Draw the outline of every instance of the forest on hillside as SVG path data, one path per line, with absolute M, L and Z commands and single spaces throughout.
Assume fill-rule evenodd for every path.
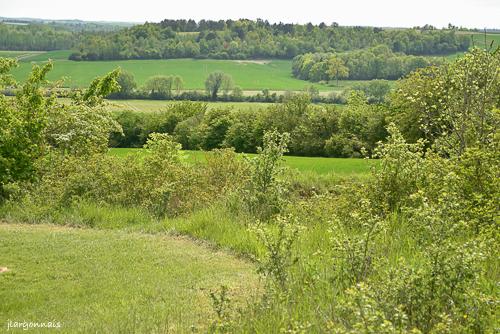
M 471 41 L 469 36 L 456 33 L 456 29 L 437 29 L 429 25 L 408 29 L 390 29 L 371 27 L 356 27 L 340 26 L 336 23 L 314 25 L 312 23 L 304 24 L 272 23 L 264 20 L 202 20 L 198 22 L 192 20 L 164 20 L 158 23 L 147 23 L 113 31 L 78 31 L 65 27 L 36 24 L 20 25 L 0 24 L 0 50 L 41 50 L 74 49 L 71 60 L 155 59 L 188 58 L 234 59 L 275 58 L 291 59 L 300 54 L 320 52 L 340 52 L 368 48 L 385 44 L 391 51 L 412 55 L 433 55 L 448 54 L 469 49 Z

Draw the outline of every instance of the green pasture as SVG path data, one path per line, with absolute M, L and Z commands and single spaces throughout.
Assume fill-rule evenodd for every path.
M 471 46 L 473 45 L 480 48 L 489 48 L 491 44 L 493 49 L 500 47 L 500 33 L 487 33 L 486 35 L 483 33 L 457 32 L 460 34 L 469 34 L 472 40 Z M 444 56 L 444 57 L 450 60 L 454 60 L 465 53 L 462 52 L 459 52 Z
M 16 58 L 22 63 L 29 63 L 33 62 L 46 61 L 49 59 L 61 61 L 63 60 L 67 60 L 69 55 L 72 53 L 68 50 L 41 51 L 10 51 L 0 50 L 0 57 L 7 57 Z M 22 64 L 23 67 L 27 65 Z
M 350 176 L 365 175 L 369 174 L 372 166 L 376 164 L 376 160 L 359 159 L 351 158 L 336 158 L 314 157 L 285 156 L 284 160 L 287 167 L 294 169 L 300 172 L 308 172 L 321 175 L 332 174 L 343 176 Z M 192 163 L 199 162 L 203 164 L 206 160 L 205 156 L 210 152 L 198 151 L 186 151 L 184 153 L 186 161 Z M 124 157 L 130 154 L 144 154 L 145 149 L 129 148 L 111 148 L 109 154 L 120 157 Z M 240 154 L 251 157 L 256 154 Z
M 40 62 L 49 58 L 54 59 L 54 69 L 49 73 L 48 80 L 56 80 L 62 78 L 66 78 L 64 86 L 71 87 L 86 87 L 95 77 L 104 75 L 118 67 L 130 72 L 134 75 L 135 79 L 139 86 L 143 85 L 149 77 L 157 75 L 180 75 L 184 81 L 184 89 L 189 90 L 205 90 L 204 83 L 210 72 L 221 71 L 232 76 L 235 84 L 246 91 L 260 91 L 264 89 L 275 91 L 284 91 L 289 90 L 296 91 L 303 90 L 305 86 L 310 86 L 310 82 L 294 78 L 291 71 L 292 61 L 288 60 L 247 61 L 219 60 L 172 59 L 164 60 L 134 60 L 112 61 L 70 61 L 63 57 L 68 50 L 49 53 L 39 54 L 29 58 L 30 62 L 24 61 L 20 62 L 19 67 L 12 71 L 15 78 L 19 80 L 25 79 L 30 71 L 33 62 Z M 321 91 L 341 90 L 361 81 L 355 81 L 343 80 L 337 87 L 334 83 L 330 85 L 322 84 L 314 84 Z
M 146 100 L 108 100 L 107 108 L 111 111 L 124 111 L 147 112 L 155 112 L 164 109 L 170 105 L 178 103 L 180 102 L 176 101 L 147 100 Z M 247 102 L 203 102 L 206 103 L 209 109 L 224 108 L 235 110 L 250 110 L 257 111 L 273 104 L 271 103 Z

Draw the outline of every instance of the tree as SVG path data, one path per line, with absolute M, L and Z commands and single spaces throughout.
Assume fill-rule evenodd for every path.
M 11 182 L 24 181 L 30 181 L 34 178 L 36 161 L 43 155 L 45 148 L 44 134 L 49 110 L 55 102 L 53 98 L 44 98 L 43 93 L 40 87 L 44 82 L 47 74 L 52 69 L 52 62 L 40 67 L 35 65 L 30 76 L 17 95 L 15 100 L 11 101 L 5 99 L 4 94 L 0 95 L 0 202 L 7 196 L 5 186 Z M 0 84 L 7 81 L 9 70 L 13 67 L 18 63 L 10 59 L 0 58 Z
M 389 82 L 385 80 L 372 80 L 363 83 L 359 83 L 353 86 L 353 90 L 361 91 L 365 94 L 368 99 L 369 103 L 381 103 L 384 101 L 385 97 L 389 92 L 391 88 Z
M 222 89 L 228 91 L 234 86 L 233 82 L 232 77 L 222 72 L 212 72 L 208 77 L 205 82 L 205 86 L 207 93 L 213 101 L 217 99 L 218 92 Z
M 232 92 L 232 96 L 233 100 L 239 101 L 243 99 L 243 91 L 241 87 L 239 86 L 234 86 Z
M 179 94 L 184 87 L 184 83 L 182 77 L 178 76 L 174 76 L 173 81 L 173 89 L 175 89 L 176 93 Z
M 424 137 L 437 145 L 444 154 L 450 156 L 461 156 L 469 146 L 482 148 L 488 146 L 498 132 L 499 121 L 498 116 L 498 110 L 500 106 L 500 78 L 499 74 L 500 62 L 500 49 L 492 53 L 476 48 L 453 63 L 447 63 L 439 67 L 424 68 L 413 73 L 407 78 L 399 82 L 398 87 L 391 97 L 392 110 L 397 111 L 395 117 L 407 138 L 413 141 L 420 137 Z
M 126 97 L 130 97 L 134 91 L 137 87 L 137 84 L 134 77 L 130 72 L 124 71 L 122 70 L 118 76 L 117 81 L 120 87 L 120 90 L 116 93 L 113 95 L 124 98 Z
M 349 76 L 349 69 L 345 66 L 345 62 L 340 58 L 334 55 L 328 60 L 328 67 L 327 72 L 330 76 L 335 78 L 337 82 L 337 87 L 339 83 L 339 79 L 346 78 Z
M 7 99 L 0 93 L 0 201 L 8 196 L 7 185 L 18 182 L 30 182 L 36 179 L 40 171 L 39 164 L 49 151 L 54 152 L 59 152 L 61 156 L 68 154 L 79 155 L 106 150 L 110 132 L 119 127 L 106 110 L 102 106 L 103 97 L 118 89 L 117 78 L 120 72 L 116 70 L 103 77 L 94 79 L 87 90 L 75 94 L 69 104 L 59 104 L 53 94 L 46 96 L 45 87 L 47 74 L 53 68 L 51 61 L 42 67 L 34 65 L 30 76 L 20 89 L 14 99 Z M 17 63 L 0 57 L 0 84 L 9 83 L 8 70 Z
M 174 80 L 171 76 L 158 75 L 151 77 L 146 81 L 145 86 L 145 90 L 150 93 L 152 97 L 167 98 L 171 96 L 172 92 L 172 88 Z

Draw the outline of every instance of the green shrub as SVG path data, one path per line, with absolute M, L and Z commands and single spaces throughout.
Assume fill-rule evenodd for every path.
M 252 215 L 263 221 L 267 220 L 273 215 L 280 212 L 284 208 L 287 189 L 285 183 L 280 177 L 283 171 L 282 162 L 283 155 L 287 150 L 287 144 L 289 137 L 288 133 L 281 134 L 276 131 L 264 133 L 264 147 L 258 149 L 258 155 L 254 158 L 249 160 L 250 166 L 250 180 L 243 192 L 243 197 L 244 203 Z
M 375 157 L 380 158 L 381 161 L 378 167 L 373 170 L 374 180 L 371 194 L 380 205 L 390 211 L 395 210 L 404 205 L 408 202 L 410 196 L 419 190 L 419 187 L 423 182 L 426 172 L 424 168 L 424 142 L 420 141 L 415 144 L 408 144 L 394 124 L 390 124 L 388 128 L 389 136 L 385 144 L 380 143 L 379 147 L 375 149 Z

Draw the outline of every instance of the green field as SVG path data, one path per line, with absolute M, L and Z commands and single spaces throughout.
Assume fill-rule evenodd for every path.
M 166 108 L 167 106 L 178 103 L 178 101 L 145 100 L 108 100 L 107 108 L 111 111 L 125 111 L 148 112 L 152 112 L 159 111 Z M 202 102 L 207 104 L 208 109 L 221 108 L 228 108 L 234 110 L 250 110 L 257 111 L 273 104 L 271 103 L 247 102 Z
M 294 78 L 291 73 L 292 60 L 267 60 L 253 61 L 217 60 L 174 59 L 162 60 L 139 60 L 78 62 L 66 60 L 72 51 L 66 50 L 41 52 L 25 51 L 0 51 L 0 57 L 18 57 L 20 61 L 20 66 L 13 70 L 14 77 L 19 80 L 26 78 L 33 62 L 41 62 L 50 59 L 54 60 L 54 69 L 49 75 L 50 81 L 66 77 L 65 87 L 86 87 L 97 76 L 101 76 L 118 67 L 130 72 L 134 75 L 139 86 L 143 85 L 148 78 L 155 75 L 178 75 L 183 78 L 186 90 L 204 90 L 204 82 L 209 73 L 216 71 L 222 71 L 231 75 L 236 85 L 240 86 L 248 94 L 254 94 L 264 89 L 275 91 L 280 93 L 287 90 L 297 91 L 312 83 Z M 330 91 L 345 89 L 360 81 L 342 80 L 339 86 L 322 84 L 313 84 L 323 93 Z M 484 47 L 484 34 L 480 33 L 460 32 L 459 33 L 474 36 L 474 45 Z M 500 46 L 500 34 L 486 34 L 487 46 L 494 40 L 494 46 Z M 464 53 L 460 52 L 444 56 L 449 59 L 454 59 Z
M 477 47 L 482 48 L 488 47 L 488 49 L 493 41 L 493 49 L 500 47 L 500 33 L 486 33 L 486 44 L 485 41 L 485 34 L 483 33 L 457 32 L 460 34 L 466 34 L 470 35 L 473 40 L 471 44 Z M 459 52 L 444 56 L 446 58 L 450 60 L 454 60 L 458 57 L 464 54 L 463 52 Z
M 67 60 L 63 57 L 67 51 L 61 51 L 44 54 L 40 54 L 28 59 L 32 61 L 40 61 L 47 59 L 49 54 L 54 61 L 54 68 L 48 76 L 49 80 L 54 80 L 66 77 L 65 87 L 86 87 L 97 76 L 101 76 L 119 67 L 132 73 L 140 87 L 148 78 L 155 75 L 178 75 L 183 78 L 185 90 L 204 90 L 204 82 L 209 73 L 216 71 L 222 71 L 232 76 L 236 85 L 247 91 L 259 91 L 265 89 L 276 91 L 290 90 L 294 91 L 303 90 L 305 86 L 311 85 L 310 82 L 293 78 L 291 72 L 292 60 L 246 61 L 177 59 L 161 60 L 137 60 L 115 61 L 85 61 L 79 62 Z M 31 68 L 31 62 L 20 62 L 20 66 L 12 71 L 16 79 L 21 80 L 26 78 Z M 340 81 L 340 86 L 330 86 L 322 84 L 314 84 L 321 91 L 341 90 L 360 81 Z
M 73 333 L 191 332 L 191 328 L 203 332 L 213 315 L 209 293 L 223 284 L 228 286 L 234 298 L 247 298 L 250 291 L 255 291 L 257 280 L 251 265 L 222 252 L 215 252 L 188 239 L 159 235 L 150 235 L 132 232 L 79 229 L 46 225 L 16 225 L 0 223 L 0 267 L 6 267 L 10 270 L 0 274 L 0 329 L 7 330 L 7 321 L 61 322 L 60 332 Z
M 480 48 L 489 47 L 492 42 L 493 42 L 493 48 L 495 48 L 500 47 L 500 33 L 487 33 L 486 36 L 486 45 L 485 42 L 485 34 L 483 33 L 474 33 L 470 35 L 473 37 L 473 41 L 474 45 L 480 47 Z
M 56 60 L 67 60 L 69 55 L 71 54 L 71 51 L 67 50 L 43 51 L 6 51 L 0 50 L 0 57 L 10 57 L 17 58 L 21 63 L 32 62 L 45 61 L 49 59 Z
M 43 54 L 46 52 L 40 51 L 41 52 L 35 51 L 6 51 L 0 50 L 0 57 L 18 58 L 21 59 L 25 58 L 34 57 L 41 54 Z
M 328 174 L 334 174 L 343 176 L 360 175 L 367 175 L 370 171 L 370 167 L 374 165 L 377 161 L 373 160 L 348 158 L 335 158 L 313 157 L 284 156 L 285 165 L 300 172 L 310 172 L 323 175 Z M 194 163 L 195 162 L 204 163 L 206 152 L 200 151 L 183 151 L 186 157 L 186 161 Z M 143 149 L 127 148 L 110 148 L 110 154 L 117 156 L 123 157 L 130 154 L 142 154 Z M 255 156 L 255 154 L 245 154 L 250 157 Z
M 106 108 L 111 111 L 155 112 L 163 110 L 173 104 L 182 103 L 178 101 L 154 100 L 139 100 L 132 99 L 128 100 L 107 100 L 107 104 Z M 246 110 L 258 111 L 273 105 L 273 103 L 253 102 L 201 102 L 207 105 L 209 110 L 212 109 L 222 109 L 226 108 L 237 111 Z M 69 99 L 61 98 L 58 100 L 64 103 L 70 100 Z M 341 108 L 345 106 L 338 104 L 337 107 Z

